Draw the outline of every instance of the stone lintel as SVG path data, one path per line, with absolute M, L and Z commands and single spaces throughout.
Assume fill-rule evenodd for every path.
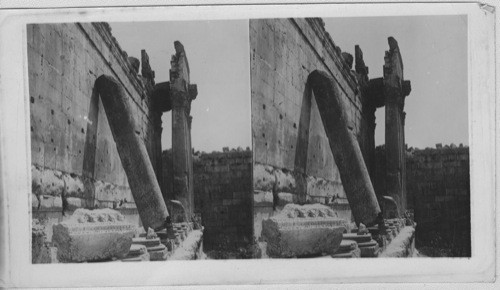
M 172 98 L 170 92 L 170 82 L 163 82 L 155 85 L 152 92 L 153 110 L 155 110 L 161 112 L 167 112 L 171 110 L 172 108 Z
M 370 105 L 375 107 L 378 108 L 385 106 L 385 94 L 384 89 L 385 87 L 383 78 L 377 78 L 373 79 L 370 79 L 368 85 L 365 89 L 363 95 L 364 97 Z

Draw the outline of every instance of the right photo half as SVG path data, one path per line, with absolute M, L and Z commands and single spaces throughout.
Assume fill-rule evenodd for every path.
M 470 187 L 468 112 L 467 20 L 465 16 L 450 16 L 250 19 L 249 23 L 251 83 L 253 166 L 253 232 L 263 258 L 467 257 L 471 257 Z

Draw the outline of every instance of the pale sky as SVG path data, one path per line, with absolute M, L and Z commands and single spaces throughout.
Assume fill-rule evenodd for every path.
M 452 143 L 468 145 L 468 85 L 467 62 L 467 16 L 416 16 L 392 17 L 324 18 L 326 28 L 333 40 L 341 49 L 354 55 L 354 45 L 359 44 L 363 52 L 365 64 L 369 67 L 369 78 L 383 77 L 384 54 L 388 47 L 387 38 L 392 35 L 398 42 L 404 65 L 404 78 L 411 81 L 412 90 L 405 103 L 406 119 L 405 135 L 408 146 L 421 148 L 434 147 L 436 143 L 448 144 Z M 384 144 L 385 119 L 384 108 L 379 108 L 376 113 L 376 145 Z
M 411 81 L 412 91 L 406 100 L 405 111 L 407 112 L 405 133 L 407 146 L 420 148 L 434 147 L 436 143 L 468 145 L 467 16 L 406 16 L 393 17 L 324 18 L 326 29 L 341 49 L 354 55 L 354 46 L 358 43 L 363 51 L 365 63 L 369 68 L 369 78 L 383 77 L 384 54 L 388 48 L 387 37 L 392 36 L 398 41 L 404 65 L 404 78 Z M 226 146 L 231 148 L 251 146 L 249 41 L 247 20 L 227 21 L 143 22 L 111 23 L 112 32 L 128 55 L 140 58 L 140 50 L 145 48 L 149 55 L 152 68 L 156 71 L 156 82 L 168 81 L 171 56 L 174 52 L 173 41 L 178 40 L 184 44 L 191 70 L 191 82 L 198 85 L 198 97 L 192 104 L 192 141 L 194 149 L 208 152 L 219 151 Z M 385 109 L 380 107 L 377 111 L 376 145 L 384 144 Z M 163 128 L 162 145 L 164 149 L 171 147 L 171 113 L 163 115 Z
M 118 41 L 120 45 L 129 55 L 140 59 L 141 49 L 146 49 L 150 59 L 150 64 L 155 73 L 155 79 L 156 83 L 168 81 L 171 57 L 175 52 L 173 42 L 178 40 L 184 45 L 190 68 L 190 81 L 198 86 L 198 96 L 192 103 L 191 115 L 193 116 L 192 127 L 192 145 L 197 150 L 208 152 L 219 151 L 224 147 L 236 148 L 240 146 L 244 149 L 251 146 L 251 139 L 250 78 L 248 21 L 243 20 L 231 21 L 190 21 L 168 22 L 140 22 L 110 23 L 113 35 Z M 162 144 L 163 149 L 171 148 L 171 112 L 163 113 L 163 121 Z

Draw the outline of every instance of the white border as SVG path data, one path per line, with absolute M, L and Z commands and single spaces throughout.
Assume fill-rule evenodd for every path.
M 86 8 L 0 11 L 0 178 L 0 213 L 7 213 L 8 228 L 2 227 L 0 236 L 8 237 L 7 244 L 2 246 L 0 271 L 7 287 L 118 286 L 208 284 L 329 283 L 362 282 L 474 282 L 491 281 L 495 273 L 495 176 L 495 88 L 495 36 L 494 25 L 496 14 L 481 10 L 477 3 L 463 4 L 374 4 L 271 5 L 116 8 Z M 198 20 L 291 17 L 320 17 L 428 15 L 451 15 L 468 14 L 469 72 L 469 126 L 471 167 L 472 259 L 365 259 L 337 260 L 323 259 L 199 261 L 170 261 L 166 262 L 32 265 L 30 260 L 29 193 L 31 189 L 30 174 L 30 152 L 29 113 L 26 48 L 26 23 L 57 22 Z

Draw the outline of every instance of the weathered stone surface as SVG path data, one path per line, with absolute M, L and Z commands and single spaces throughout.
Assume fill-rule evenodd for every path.
M 301 206 L 293 204 L 287 204 L 281 213 L 262 222 L 262 236 L 267 243 L 267 253 L 269 257 L 292 257 L 308 255 L 333 254 L 339 247 L 342 240 L 342 234 L 346 229 L 347 225 L 346 221 L 336 218 L 332 210 L 326 206 L 318 204 Z
M 93 92 L 95 78 L 101 74 L 113 75 L 126 89 L 128 96 L 133 102 L 134 118 L 141 132 L 140 137 L 145 143 L 151 160 L 159 158 L 156 152 L 161 153 L 161 146 L 157 146 L 158 130 L 161 119 L 157 120 L 152 113 L 149 97 L 140 79 L 132 70 L 125 55 L 104 22 L 63 24 L 58 23 L 34 24 L 27 25 L 27 62 L 29 73 L 29 92 L 30 108 L 32 177 L 33 193 L 41 198 L 45 196 L 53 196 L 33 205 L 33 214 L 42 218 L 44 211 L 50 211 L 52 216 L 65 210 L 72 211 L 76 208 L 89 207 L 119 200 L 135 208 L 135 204 L 131 196 L 127 179 L 117 152 L 109 126 L 103 125 L 106 121 L 99 99 Z M 98 182 L 111 187 L 106 196 L 97 190 Z
M 197 93 L 197 89 L 190 84 L 190 71 L 187 56 L 184 47 L 179 41 L 174 41 L 174 47 L 176 52 L 171 58 L 170 81 L 170 94 L 172 101 L 172 132 L 173 182 L 173 191 L 169 193 L 168 199 L 180 201 L 184 207 L 189 219 L 194 214 L 194 194 L 193 171 L 193 159 L 191 151 L 192 147 L 191 142 L 191 126 L 192 118 L 190 115 L 191 107 L 191 103 L 196 97 Z
M 32 246 L 32 263 L 40 263 L 40 259 L 41 260 L 43 255 L 43 251 L 47 246 L 45 245 L 46 241 L 45 226 L 41 223 L 40 223 L 38 219 L 33 219 L 32 222 L 32 238 L 31 242 Z
M 69 220 L 54 225 L 52 241 L 58 249 L 58 259 L 62 262 L 78 262 L 108 259 L 113 257 L 122 258 L 128 254 L 136 228 L 135 226 L 124 221 L 124 217 L 119 212 L 109 209 L 90 210 L 82 209 L 77 209 Z
M 386 189 L 388 194 L 393 198 L 396 203 L 399 211 L 393 214 L 400 216 L 406 209 L 406 164 L 405 159 L 406 153 L 404 128 L 405 124 L 405 114 L 404 109 L 405 101 L 405 97 L 410 93 L 411 87 L 409 82 L 404 80 L 403 67 L 403 63 L 399 47 L 397 41 L 392 37 L 388 37 L 389 50 L 385 52 L 384 77 L 384 85 L 386 124 L 385 129 L 386 163 Z

